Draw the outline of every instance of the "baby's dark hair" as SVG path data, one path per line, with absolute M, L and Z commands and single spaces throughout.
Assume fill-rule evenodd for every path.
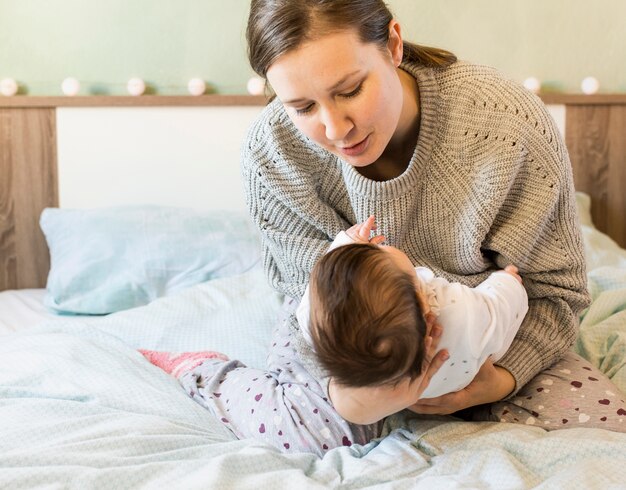
M 339 247 L 322 256 L 313 269 L 310 280 L 310 295 L 311 311 L 310 326 L 313 343 L 319 362 L 339 384 L 352 387 L 361 387 L 396 383 L 406 376 L 414 379 L 421 374 L 425 355 L 424 343 L 426 327 L 422 305 L 416 293 L 415 279 L 396 265 L 386 251 L 373 244 L 359 243 Z

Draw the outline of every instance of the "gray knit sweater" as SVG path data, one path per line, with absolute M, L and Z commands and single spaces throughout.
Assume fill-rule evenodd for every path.
M 385 235 L 387 243 L 402 249 L 416 266 L 424 266 L 451 281 L 457 281 L 472 287 L 485 280 L 492 270 L 514 263 L 519 269 L 529 296 L 529 311 L 511 348 L 498 364 L 509 370 L 516 379 L 515 393 L 535 375 L 555 362 L 576 340 L 578 315 L 589 303 L 586 282 L 584 256 L 576 212 L 572 174 L 568 154 L 556 126 L 539 99 L 493 69 L 459 61 L 446 69 L 433 69 L 414 64 L 401 66 L 416 78 L 420 92 L 421 126 L 414 153 L 406 172 L 394 179 L 377 183 L 362 176 L 350 165 L 314 144 L 297 130 L 278 101 L 271 102 L 252 126 L 242 152 L 242 167 L 249 211 L 262 236 L 265 268 L 272 286 L 290 297 L 301 298 L 313 265 L 338 232 L 375 214 L 379 233 Z M 297 348 L 305 366 L 317 377 L 325 376 L 292 319 Z

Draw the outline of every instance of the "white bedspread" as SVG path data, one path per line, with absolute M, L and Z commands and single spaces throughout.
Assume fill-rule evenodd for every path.
M 424 488 L 563 489 L 626 488 L 626 434 L 579 428 L 548 432 L 538 427 L 496 423 L 459 422 L 445 416 L 422 419 L 403 413 L 387 419 L 385 436 L 367 445 L 337 448 L 321 459 L 309 454 L 287 455 L 254 440 L 238 441 L 223 425 L 186 395 L 175 380 L 146 361 L 135 349 L 139 347 L 168 350 L 213 349 L 262 367 L 269 337 L 281 298 L 270 290 L 260 269 L 240 276 L 211 281 L 144 307 L 101 318 L 77 318 L 52 322 L 0 337 L 0 488 L 19 489 L 44 488 L 181 488 L 270 489 L 338 488 L 419 489 Z M 582 225 L 590 267 L 588 276 L 594 301 L 584 317 L 576 349 L 606 373 L 626 392 L 626 252 L 588 225 Z

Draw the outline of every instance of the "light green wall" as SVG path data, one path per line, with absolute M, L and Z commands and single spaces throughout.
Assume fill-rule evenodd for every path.
M 127 79 L 140 76 L 160 94 L 185 94 L 188 80 L 193 77 L 205 78 L 220 93 L 244 93 L 247 80 L 252 74 L 246 60 L 244 34 L 249 2 L 244 0 L 0 0 L 0 78 L 11 77 L 23 84 L 29 94 L 59 95 L 61 81 L 70 75 L 81 80 L 82 93 L 124 94 Z M 534 75 L 560 91 L 578 92 L 581 79 L 591 74 L 600 80 L 602 92 L 626 92 L 626 0 L 390 0 L 389 4 L 404 28 L 405 38 L 419 43 L 435 45 L 452 50 L 461 58 L 494 66 L 518 81 Z

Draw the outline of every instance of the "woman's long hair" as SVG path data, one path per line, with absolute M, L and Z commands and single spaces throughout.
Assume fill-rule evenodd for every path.
M 280 56 L 300 46 L 306 41 L 314 39 L 328 33 L 348 29 L 355 29 L 363 43 L 375 43 L 382 49 L 386 49 L 389 39 L 389 24 L 394 17 L 384 1 L 380 0 L 252 0 L 246 33 L 250 65 L 257 74 L 265 78 L 270 67 Z M 415 62 L 431 67 L 445 67 L 455 62 L 457 57 L 446 50 L 414 44 L 404 41 L 403 61 Z

